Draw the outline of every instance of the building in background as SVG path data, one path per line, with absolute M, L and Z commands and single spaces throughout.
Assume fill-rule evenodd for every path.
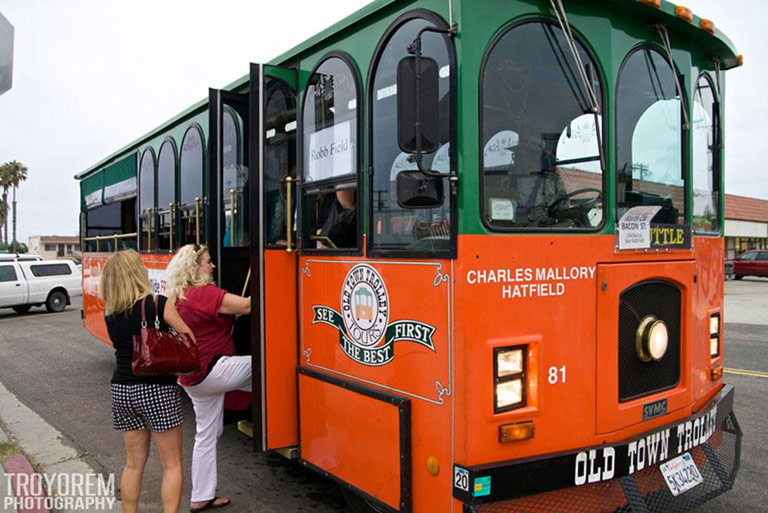
M 34 235 L 29 237 L 28 245 L 29 253 L 39 255 L 46 259 L 70 258 L 79 262 L 81 258 L 81 254 L 79 237 L 75 236 L 62 236 L 54 235 L 48 236 Z
M 10 89 L 12 85 L 13 55 L 14 28 L 6 18 L 0 12 L 0 96 Z
M 768 200 L 726 194 L 725 201 L 725 238 L 726 258 L 732 258 L 745 251 L 753 249 L 768 249 Z

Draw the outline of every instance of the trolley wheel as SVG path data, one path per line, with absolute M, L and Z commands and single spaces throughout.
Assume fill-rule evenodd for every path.
M 343 486 L 342 487 L 342 492 L 349 508 L 354 513 L 385 513 L 386 510 L 376 505 L 352 491 Z
M 736 280 L 740 280 L 745 276 L 743 275 L 734 275 L 734 279 Z
M 28 312 L 31 308 L 32 305 L 19 305 L 17 306 L 13 306 L 12 308 L 15 312 L 20 313 L 24 313 Z
M 65 293 L 61 291 L 57 290 L 50 293 L 46 301 L 45 305 L 48 312 L 62 312 L 66 308 L 67 298 Z

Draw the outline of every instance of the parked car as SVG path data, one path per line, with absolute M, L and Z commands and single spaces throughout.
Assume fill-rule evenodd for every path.
M 82 281 L 81 274 L 72 260 L 28 261 L 0 260 L 0 308 L 10 307 L 19 313 L 27 312 L 33 306 L 40 306 L 44 305 L 49 312 L 61 312 L 70 304 L 73 297 L 82 296 Z
M 31 254 L 5 253 L 0 253 L 0 262 L 13 261 L 42 261 L 44 260 L 42 256 Z
M 735 279 L 739 280 L 746 276 L 759 276 L 768 277 L 768 250 L 750 250 L 729 261 L 733 263 L 733 274 Z
M 724 276 L 725 280 L 732 280 L 735 278 L 734 271 L 734 264 L 733 260 L 725 260 L 724 267 Z

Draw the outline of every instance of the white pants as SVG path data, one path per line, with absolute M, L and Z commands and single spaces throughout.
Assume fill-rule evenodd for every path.
M 251 356 L 225 356 L 220 358 L 206 378 L 199 384 L 184 388 L 192 401 L 196 418 L 196 431 L 192 462 L 192 485 L 191 502 L 209 501 L 215 497 L 217 482 L 217 442 L 223 431 L 223 408 L 225 392 L 236 390 L 252 391 L 252 365 Z

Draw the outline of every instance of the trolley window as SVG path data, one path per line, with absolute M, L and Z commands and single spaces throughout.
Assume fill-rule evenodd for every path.
M 662 224 L 683 224 L 685 220 L 685 179 L 682 157 L 683 139 L 681 117 L 682 103 L 677 91 L 673 68 L 662 54 L 651 48 L 644 47 L 636 50 L 627 58 L 619 76 L 617 95 L 617 220 L 629 209 L 636 206 L 660 206 L 659 210 L 651 222 Z
M 693 172 L 693 228 L 698 233 L 718 233 L 720 204 L 719 183 L 719 107 L 711 80 L 706 75 L 702 75 L 698 81 L 694 97 L 692 126 L 693 152 L 692 156 Z
M 182 141 L 180 160 L 180 203 L 178 207 L 181 224 L 180 228 L 181 238 L 180 244 L 200 243 L 203 239 L 203 170 L 204 162 L 203 139 L 202 133 L 196 124 L 188 128 Z
M 448 254 L 451 249 L 451 195 L 448 179 L 443 179 L 443 204 L 437 208 L 405 209 L 398 204 L 397 189 L 397 176 L 403 170 L 417 170 L 417 163 L 398 147 L 397 84 L 398 61 L 410 55 L 408 49 L 423 28 L 438 25 L 424 18 L 412 18 L 401 25 L 380 43 L 381 49 L 375 58 L 372 88 L 368 95 L 371 106 L 371 164 L 373 171 L 370 201 L 371 217 L 370 232 L 371 250 L 383 252 L 399 251 L 426 253 L 432 257 L 437 253 Z M 425 168 L 447 175 L 451 170 L 451 122 L 452 108 L 450 39 L 445 34 L 425 31 L 421 36 L 423 56 L 435 60 L 439 71 L 439 145 L 436 151 L 424 154 L 423 163 Z
M 176 150 L 174 142 L 169 138 L 162 145 L 159 153 L 157 174 L 158 189 L 157 193 L 158 201 L 158 222 L 157 226 L 158 244 L 158 249 L 165 250 L 173 250 L 172 239 L 173 235 L 172 230 L 171 210 L 175 209 L 175 186 L 176 164 Z
M 266 88 L 265 145 L 266 149 L 265 166 L 265 195 L 266 243 L 271 247 L 284 247 L 287 241 L 286 226 L 287 194 L 286 177 L 296 178 L 296 94 L 290 86 L 278 78 L 267 77 Z M 292 188 L 291 215 L 295 214 L 295 189 Z M 293 229 L 292 239 L 295 240 L 295 233 Z
M 226 107 L 223 113 L 223 158 L 222 195 L 223 217 L 225 221 L 225 227 L 223 242 L 223 247 L 241 247 L 249 244 L 249 240 L 247 235 L 248 225 L 247 213 L 244 207 L 247 200 L 248 170 L 244 163 L 242 134 L 243 120 L 235 111 Z
M 548 230 L 594 229 L 603 223 L 603 172 L 601 161 L 602 124 L 599 115 L 592 112 L 588 95 L 562 30 L 553 24 L 535 21 L 514 26 L 496 40 L 487 54 L 482 73 L 481 110 L 482 220 L 493 230 L 527 229 Z M 602 91 L 596 64 L 582 44 L 576 40 L 576 46 L 598 102 L 602 103 Z
M 304 219 L 302 239 L 304 248 L 355 250 L 359 247 L 359 231 L 358 170 L 359 166 L 358 119 L 359 114 L 357 76 L 349 60 L 340 56 L 332 56 L 323 61 L 312 74 L 306 89 L 302 108 L 303 138 L 303 213 Z
M 142 155 L 139 174 L 139 212 L 140 246 L 140 250 L 151 250 L 153 246 L 152 225 L 154 224 L 153 215 L 155 207 L 155 159 L 152 149 L 146 149 Z

